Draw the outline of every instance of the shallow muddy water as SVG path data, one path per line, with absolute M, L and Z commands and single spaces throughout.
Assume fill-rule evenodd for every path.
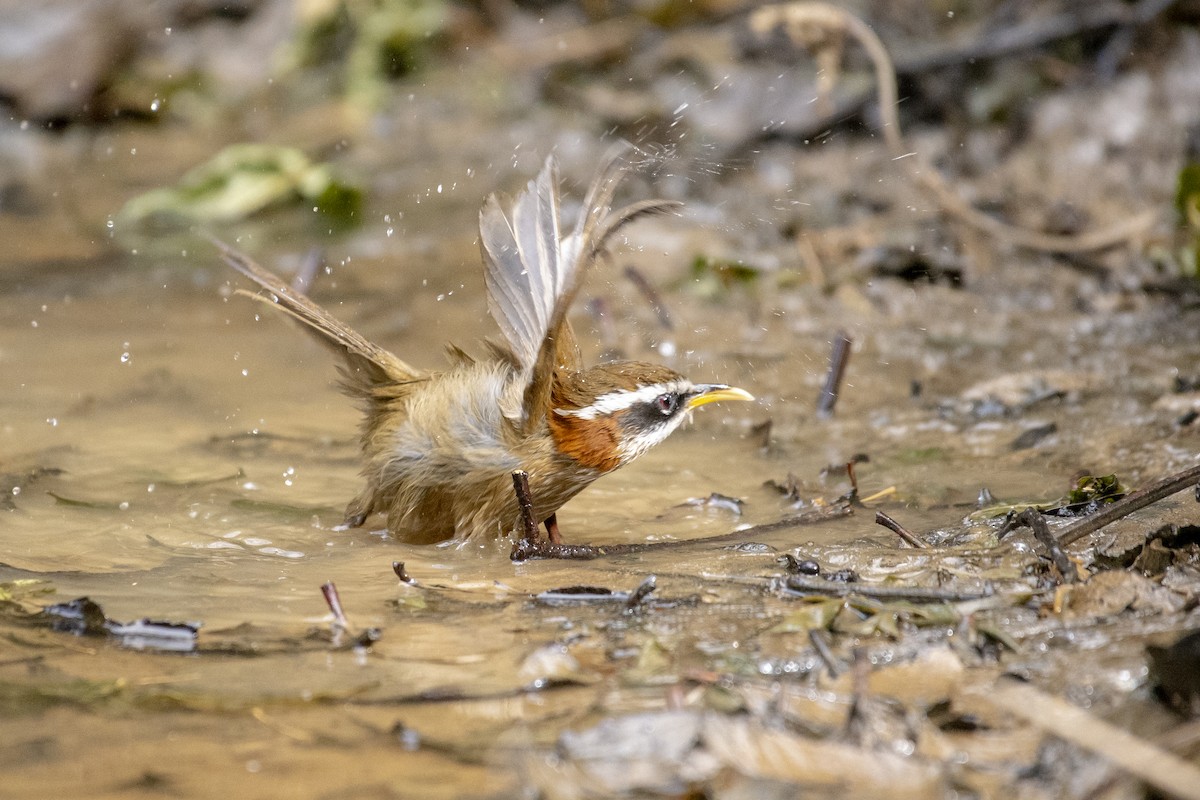
M 1152 696 L 1144 645 L 1167 643 L 1196 625 L 1195 558 L 1118 608 L 1057 610 L 1032 536 L 996 541 L 1000 520 L 968 519 L 984 486 L 999 500 L 1054 501 L 1081 469 L 1135 486 L 1195 463 L 1200 427 L 1178 422 L 1198 401 L 1173 383 L 1196 375 L 1200 344 L 1195 306 L 1044 257 L 1002 250 L 974 262 L 964 287 L 915 283 L 834 262 L 831 292 L 804 280 L 793 245 L 770 228 L 766 210 L 797 201 L 827 210 L 844 187 L 887 168 L 887 156 L 869 142 L 832 142 L 792 158 L 782 144 L 760 155 L 792 170 L 783 189 L 748 167 L 720 182 L 682 167 L 632 181 L 629 193 L 680 192 L 684 215 L 639 222 L 585 294 L 603 300 L 603 317 L 579 306 L 575 324 L 591 360 L 607 349 L 750 389 L 758 403 L 709 407 L 659 448 L 583 492 L 558 514 L 567 541 L 602 545 L 696 539 L 767 524 L 848 492 L 844 465 L 857 457 L 858 498 L 878 497 L 818 524 L 752 531 L 744 540 L 575 561 L 510 562 L 511 540 L 441 547 L 401 545 L 380 529 L 339 530 L 345 504 L 358 490 L 357 409 L 333 387 L 333 360 L 283 319 L 231 291 L 244 286 L 196 232 L 108 231 L 105 223 L 127 197 L 187 168 L 206 145 L 176 131 L 118 126 L 36 143 L 56 179 L 33 216 L 0 215 L 0 474 L 0 580 L 14 597 L 0 621 L 0 797 L 572 797 L 630 795 L 781 796 L 807 785 L 819 796 L 1076 796 L 1103 784 L 1118 796 L 1139 796 L 1101 757 L 980 711 L 986 742 L 925 718 L 942 705 L 977 713 L 969 692 L 1008 670 L 1149 737 L 1175 724 Z M 361 229 L 329 238 L 305 211 L 284 211 L 214 231 L 285 274 L 297 269 L 308 246 L 320 246 L 333 269 L 319 277 L 312 296 L 362 332 L 418 366 L 438 366 L 446 341 L 470 348 L 496 331 L 486 315 L 474 226 L 478 204 L 490 191 L 519 187 L 552 149 L 560 153 L 574 198 L 605 143 L 576 119 L 544 111 L 525 121 L 496 120 L 492 101 L 454 95 L 436 76 L 411 102 L 440 111 L 438 130 L 400 149 L 408 115 L 349 147 L 349 166 L 374 176 Z M 996 592 L 1013 602 L 932 613 L 816 601 L 784 590 L 783 553 L 875 583 Z M 85 595 L 115 621 L 201 622 L 193 653 L 131 649 L 117 637 L 56 632 L 37 609 Z M 715 293 L 691 264 L 759 239 L 760 273 Z M 831 343 L 840 329 L 855 342 L 834 418 L 814 414 Z M 1132 533 L 1197 523 L 1196 502 L 1182 494 L 1121 522 Z M 639 603 L 538 595 L 579 585 L 631 593 L 652 575 L 655 589 Z M 661 290 L 675 324 L 667 331 L 621 271 L 633 264 Z M 939 547 L 913 551 L 872 520 L 881 509 Z M 805 770 L 788 761 L 784 734 L 829 744 Z M 351 627 L 337 632 L 320 587 L 335 582 Z M 916 711 L 920 724 L 862 710 L 866 698 Z M 472 113 L 498 127 L 490 141 L 461 133 Z M 839 675 L 826 674 L 812 631 L 828 636 Z M 887 172 L 879 194 L 910 197 L 902 175 Z M 688 502 L 714 493 L 744 500 L 741 509 Z M 874 669 L 867 688 L 847 671 L 855 662 Z M 1071 550 L 1095 568 L 1094 538 Z M 903 203 L 883 227 L 918 213 Z M 859 723 L 855 748 L 838 738 Z M 1103 265 L 1132 262 L 1122 250 Z

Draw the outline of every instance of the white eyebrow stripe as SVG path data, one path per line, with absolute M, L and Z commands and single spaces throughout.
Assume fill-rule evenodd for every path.
M 666 383 L 656 384 L 641 387 L 635 390 L 620 390 L 601 395 L 591 405 L 578 409 L 554 409 L 555 413 L 561 416 L 567 416 L 588 420 L 626 410 L 638 403 L 649 402 L 660 395 L 671 393 L 685 393 L 693 388 L 691 382 L 681 381 L 675 381 Z

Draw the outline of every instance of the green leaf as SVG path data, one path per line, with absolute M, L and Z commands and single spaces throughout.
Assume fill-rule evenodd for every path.
M 778 622 L 767 630 L 766 633 L 806 633 L 812 630 L 827 630 L 843 605 L 843 601 L 838 598 L 819 598 L 806 601 L 806 605 L 800 609 L 787 614 Z
M 996 518 L 1011 513 L 1019 513 L 1029 508 L 1033 508 L 1044 514 L 1069 517 L 1082 515 L 1093 512 L 1097 506 L 1113 502 L 1122 498 L 1129 491 L 1114 474 L 1103 476 L 1095 476 L 1087 475 L 1079 478 L 1075 487 L 1062 497 L 1052 502 L 1024 501 L 997 504 L 976 511 L 968 516 L 973 520 L 980 520 Z
M 1175 198 L 1175 207 L 1180 216 L 1181 223 L 1193 231 L 1200 231 L 1200 162 L 1190 162 L 1183 167 L 1178 176 Z
M 294 203 L 314 207 L 338 223 L 348 225 L 357 222 L 364 196 L 361 189 L 336 176 L 330 164 L 313 164 L 304 153 L 294 148 L 262 144 L 234 144 L 225 148 L 207 162 L 188 171 L 175 186 L 152 190 L 129 200 L 116 216 L 121 225 L 139 224 L 152 219 L 173 219 L 205 223 L 238 221 L 271 207 Z

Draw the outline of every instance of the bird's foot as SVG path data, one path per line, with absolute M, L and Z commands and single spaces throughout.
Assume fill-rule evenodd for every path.
M 578 550 L 592 550 L 584 546 L 572 546 L 563 544 L 555 513 L 544 520 L 548 539 L 542 539 L 539 535 L 539 527 L 533 511 L 533 502 L 527 474 L 522 470 L 517 470 L 512 473 L 514 489 L 517 498 L 521 521 L 521 532 L 510 554 L 511 561 L 522 561 L 538 558 L 591 558 L 595 555 L 572 555 Z

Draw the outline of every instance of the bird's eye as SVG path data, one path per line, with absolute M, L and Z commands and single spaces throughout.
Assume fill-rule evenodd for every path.
M 668 393 L 660 395 L 654 401 L 657 409 L 665 416 L 671 415 L 675 410 L 677 405 L 678 399 L 676 395 Z

